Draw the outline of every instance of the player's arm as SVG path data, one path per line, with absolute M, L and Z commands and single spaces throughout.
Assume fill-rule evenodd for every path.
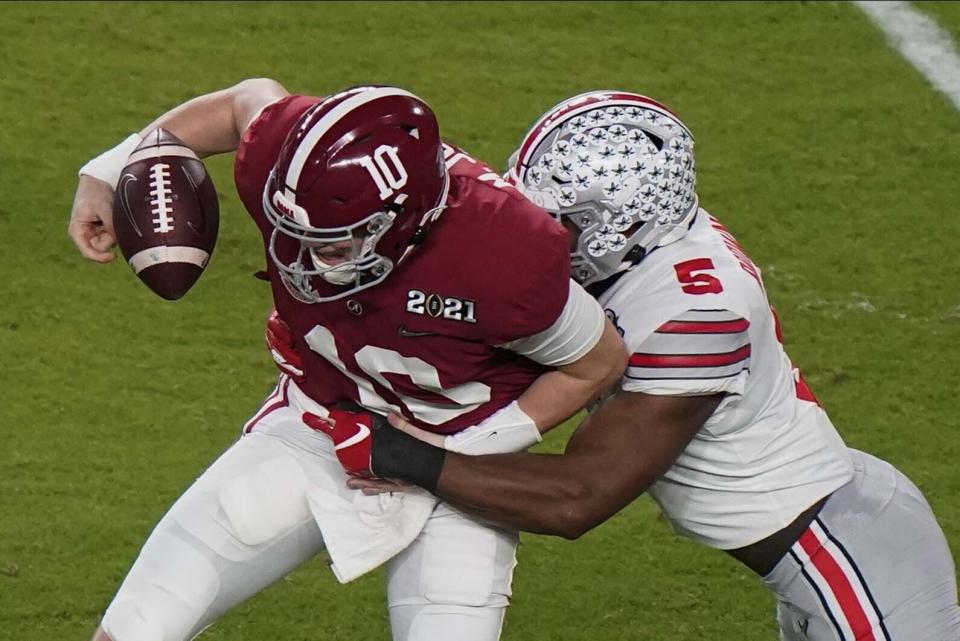
M 501 346 L 550 368 L 538 377 L 517 399 L 482 422 L 451 436 L 425 436 L 428 441 L 451 451 L 474 455 L 521 451 L 541 440 L 541 434 L 551 429 L 602 395 L 620 379 L 626 365 L 626 350 L 618 333 L 595 300 L 578 285 L 570 280 L 568 293 L 561 313 L 549 327 L 533 335 L 519 338 Z
M 229 88 L 196 97 L 170 110 L 152 122 L 138 133 L 142 136 L 159 127 L 166 129 L 178 137 L 201 158 L 212 155 L 236 150 L 243 132 L 263 108 L 289 94 L 284 87 L 274 80 L 265 78 L 245 80 Z
M 182 140 L 201 157 L 236 150 L 241 136 L 247 126 L 265 106 L 289 94 L 278 82 L 268 79 L 248 79 L 229 88 L 194 98 L 166 112 L 143 129 L 89 162 L 81 169 L 67 232 L 83 256 L 97 262 L 108 262 L 114 258 L 110 250 L 115 243 L 115 235 L 112 222 L 112 207 L 114 190 L 127 158 L 146 134 L 158 127 L 165 128 Z
M 515 527 L 576 537 L 619 510 L 665 473 L 725 396 L 743 394 L 749 370 L 751 347 L 748 318 L 727 309 L 694 309 L 675 314 L 642 340 L 633 351 L 619 391 L 586 420 L 570 442 L 563 457 L 548 456 L 465 459 L 448 455 L 435 482 L 441 495 L 477 513 Z
M 620 336 L 609 320 L 601 316 L 601 330 L 599 339 L 588 351 L 571 362 L 562 364 L 538 377 L 517 400 L 518 405 L 534 422 L 541 433 L 548 431 L 602 395 L 619 381 L 626 365 L 627 353 Z
M 723 395 L 680 397 L 620 391 L 605 402 L 579 426 L 562 455 L 522 453 L 470 456 L 442 451 L 398 431 L 377 430 L 377 439 L 386 434 L 388 438 L 374 441 L 372 468 L 377 475 L 420 484 L 461 509 L 510 528 L 574 539 L 609 518 L 640 495 L 666 472 L 717 406 Z M 377 490 L 379 481 L 354 479 L 348 483 L 352 488 Z M 434 467 L 434 474 L 426 474 L 424 468 Z

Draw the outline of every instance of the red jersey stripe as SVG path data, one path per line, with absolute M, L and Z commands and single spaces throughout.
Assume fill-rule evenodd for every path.
M 669 321 L 660 326 L 655 333 L 668 334 L 704 334 L 737 333 L 745 331 L 749 328 L 750 324 L 745 318 L 732 321 Z
M 877 641 L 865 610 L 851 584 L 850 580 L 827 548 L 822 545 L 813 531 L 808 528 L 800 537 L 799 542 L 805 552 L 814 566 L 827 583 L 842 611 L 842 615 L 847 622 L 857 641 Z
M 751 353 L 751 346 L 748 344 L 732 352 L 709 354 L 686 354 L 668 355 L 644 353 L 635 353 L 630 356 L 629 365 L 633 367 L 678 368 L 719 367 L 735 364 L 749 357 Z
M 288 394 L 289 378 L 285 378 L 278 388 L 267 400 L 267 402 L 255 416 L 246 423 L 243 433 L 246 434 L 251 432 L 261 420 L 274 411 L 288 405 L 289 401 Z M 281 392 L 281 398 L 273 403 L 269 401 L 276 397 L 278 392 Z

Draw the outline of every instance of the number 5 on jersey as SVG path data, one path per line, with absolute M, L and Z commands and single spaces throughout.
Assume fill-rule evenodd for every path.
M 713 261 L 709 258 L 697 258 L 673 265 L 683 292 L 696 295 L 711 293 L 721 293 L 723 289 L 721 282 L 714 276 L 705 272 L 715 269 Z M 798 369 L 792 366 L 796 395 L 799 399 L 821 405 Z M 782 334 L 779 319 L 775 311 L 771 306 L 776 339 L 779 343 L 783 344 Z M 744 267 L 745 271 L 756 278 L 762 289 L 762 284 L 757 275 L 756 267 L 747 259 L 750 269 Z
M 721 282 L 714 276 L 705 272 L 715 269 L 713 261 L 709 258 L 697 258 L 673 265 L 678 279 L 682 285 L 681 289 L 684 293 L 698 295 L 712 293 L 721 293 L 723 289 Z

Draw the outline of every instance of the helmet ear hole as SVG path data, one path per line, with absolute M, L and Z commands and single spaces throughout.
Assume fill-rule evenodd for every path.
M 645 248 L 639 245 L 634 245 L 626 255 L 625 254 L 624 260 L 634 265 L 640 262 L 645 256 L 647 252 Z

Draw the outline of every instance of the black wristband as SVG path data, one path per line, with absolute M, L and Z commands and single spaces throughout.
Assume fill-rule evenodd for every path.
M 445 459 L 446 451 L 428 444 L 388 425 L 377 426 L 373 434 L 371 457 L 371 469 L 377 477 L 400 480 L 417 485 L 431 492 L 436 490 Z

